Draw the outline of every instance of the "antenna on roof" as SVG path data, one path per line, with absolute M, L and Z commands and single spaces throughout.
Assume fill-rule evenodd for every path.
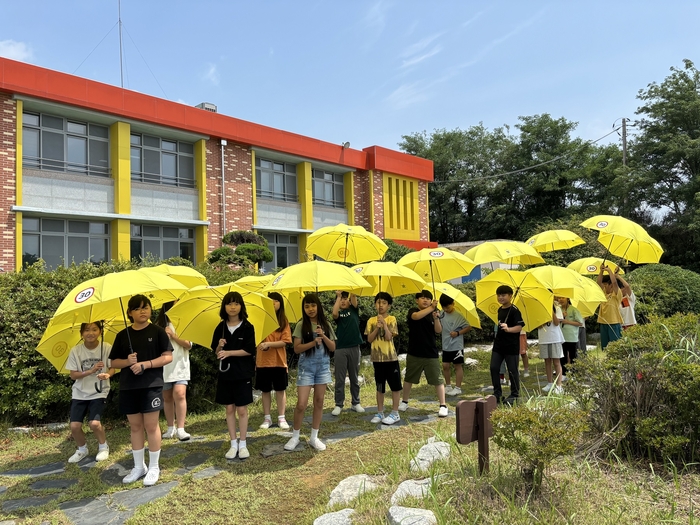
M 123 55 L 122 32 L 121 9 L 121 0 L 118 0 L 118 14 L 119 34 L 120 56 L 120 70 L 121 88 L 123 89 L 124 85 L 123 78 Z

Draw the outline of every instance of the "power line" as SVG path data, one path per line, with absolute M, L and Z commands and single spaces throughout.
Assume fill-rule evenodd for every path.
M 608 133 L 597 139 L 588 141 L 581 145 L 581 147 L 571 152 L 537 164 L 524 168 L 508 172 L 506 172 L 494 175 L 488 175 L 467 179 L 459 179 L 437 180 L 429 182 L 432 184 L 448 182 L 471 182 L 477 180 L 481 180 L 501 177 L 525 172 L 552 163 L 570 156 L 587 146 L 596 143 L 619 130 L 621 126 L 614 129 Z
M 101 44 L 117 25 L 120 22 L 116 22 L 105 35 L 95 47 L 79 65 L 73 72 L 72 74 L 75 74 L 78 70 L 84 63 L 93 53 Z
M 161 90 L 166 99 L 169 98 L 160 84 L 157 79 L 155 75 L 148 64 L 146 60 L 140 51 L 124 24 L 122 24 L 122 27 L 127 34 L 127 35 L 132 42 L 148 69 L 151 74 Z

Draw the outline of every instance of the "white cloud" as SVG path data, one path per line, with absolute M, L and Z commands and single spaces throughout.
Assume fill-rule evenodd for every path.
M 479 12 L 471 18 L 462 24 L 462 27 L 466 27 L 470 25 L 475 21 L 482 15 L 483 11 L 481 11 Z
M 444 31 L 433 35 L 428 36 L 413 44 L 409 46 L 401 53 L 400 57 L 409 57 L 418 53 L 425 49 L 435 40 L 444 34 Z
M 214 85 L 218 87 L 220 79 L 218 70 L 216 64 L 209 63 L 207 66 L 207 70 L 203 76 L 203 79 L 209 81 Z
M 442 50 L 442 46 L 437 45 L 431 50 L 421 55 L 415 56 L 412 58 L 403 61 L 401 67 L 403 68 L 412 66 L 417 64 L 437 54 Z
M 396 109 L 402 109 L 414 104 L 421 102 L 429 98 L 429 90 L 431 86 L 424 81 L 416 81 L 414 82 L 402 84 L 387 97 L 387 101 Z
M 33 52 L 30 46 L 29 46 L 23 42 L 19 42 L 12 40 L 2 40 L 0 43 L 0 56 L 11 59 L 25 62 L 31 60 L 33 57 Z

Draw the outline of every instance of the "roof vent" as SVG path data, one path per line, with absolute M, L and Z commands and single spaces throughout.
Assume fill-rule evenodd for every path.
M 206 102 L 204 102 L 194 106 L 196 107 L 203 110 L 215 113 L 217 113 L 217 106 L 214 104 Z

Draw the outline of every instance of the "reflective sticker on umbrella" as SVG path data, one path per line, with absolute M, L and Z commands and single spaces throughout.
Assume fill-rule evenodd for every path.
M 431 257 L 442 257 L 444 254 L 444 252 L 442 251 L 431 251 L 430 254 Z
M 585 269 L 590 272 L 596 272 L 598 269 L 596 265 L 590 265 Z
M 358 267 L 353 270 L 357 273 L 361 273 L 363 269 L 363 267 Z
M 491 304 L 490 303 L 489 308 L 490 313 L 496 313 L 500 306 L 501 305 L 495 304 Z
M 337 256 L 340 257 L 346 258 L 349 254 L 349 250 L 343 247 L 342 247 L 337 250 Z
M 599 221 L 596 225 L 597 228 L 604 228 L 608 226 L 608 222 L 606 221 Z
M 86 301 L 91 297 L 94 295 L 95 290 L 93 287 L 89 287 L 84 290 L 80 291 L 75 297 L 75 299 L 74 299 L 76 303 L 82 303 Z
M 535 239 L 531 239 L 533 240 L 530 240 L 528 244 L 531 246 L 534 245 L 535 241 Z
M 62 356 L 67 351 L 68 347 L 67 343 L 65 342 L 57 342 L 52 349 L 52 355 L 57 358 Z
M 284 275 L 279 275 L 281 276 L 276 277 L 272 283 L 272 286 L 276 285 L 280 280 L 283 276 Z

